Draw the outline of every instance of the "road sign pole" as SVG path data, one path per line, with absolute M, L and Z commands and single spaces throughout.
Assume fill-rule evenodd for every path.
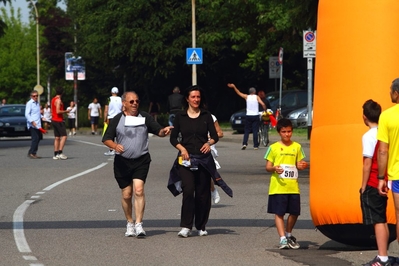
M 196 48 L 196 28 L 195 11 L 195 0 L 192 0 L 192 47 L 195 48 Z M 197 79 L 196 64 L 193 64 L 192 67 L 192 85 L 197 85 Z
M 78 111 L 77 98 L 78 82 L 78 70 L 76 69 L 73 70 L 74 80 L 74 100 L 76 108 L 75 119 L 75 125 L 76 131 L 78 128 Z
M 310 139 L 312 127 L 312 93 L 313 75 L 313 58 L 307 58 L 308 64 L 308 107 L 307 106 L 308 112 L 308 119 L 307 123 L 308 129 L 308 139 Z

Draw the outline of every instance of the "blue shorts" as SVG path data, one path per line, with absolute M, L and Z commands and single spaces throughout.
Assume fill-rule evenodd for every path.
M 299 216 L 300 214 L 300 194 L 276 194 L 272 195 L 269 195 L 268 206 L 267 212 L 270 213 L 283 216 L 287 213 Z
M 399 193 L 399 180 L 394 180 L 390 181 L 392 182 L 392 192 L 395 193 Z
M 91 124 L 98 125 L 99 119 L 99 117 L 97 116 L 91 116 L 90 118 Z

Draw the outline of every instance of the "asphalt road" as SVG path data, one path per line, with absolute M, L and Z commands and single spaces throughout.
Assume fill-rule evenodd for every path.
M 145 239 L 128 238 L 124 237 L 126 223 L 120 204 L 120 191 L 112 175 L 112 157 L 103 156 L 107 148 L 101 144 L 101 137 L 80 133 L 76 136 L 68 139 L 64 152 L 69 158 L 64 161 L 53 160 L 53 139 L 50 132 L 40 144 L 38 155 L 43 157 L 37 160 L 27 158 L 27 153 L 30 142 L 28 138 L 12 139 L 0 138 L 0 160 L 1 164 L 0 181 L 0 265 L 201 265 L 360 265 L 375 257 L 376 250 L 364 250 L 338 243 L 327 238 L 314 228 L 309 212 L 309 170 L 301 171 L 299 180 L 301 189 L 302 212 L 293 232 L 301 246 L 300 250 L 279 250 L 277 246 L 279 241 L 272 215 L 266 213 L 268 184 L 270 176 L 264 169 L 265 163 L 263 156 L 267 148 L 240 150 L 242 137 L 225 131 L 225 137 L 217 145 L 222 176 L 235 193 L 232 199 L 221 192 L 221 203 L 213 205 L 207 228 L 209 235 L 205 237 L 193 236 L 186 239 L 178 238 L 181 201 L 181 196 L 173 197 L 166 187 L 169 171 L 177 152 L 169 143 L 167 138 L 150 137 L 150 149 L 152 163 L 145 190 L 147 202 L 143 225 L 148 235 Z M 309 160 L 309 143 L 305 138 L 294 139 L 302 143 Z

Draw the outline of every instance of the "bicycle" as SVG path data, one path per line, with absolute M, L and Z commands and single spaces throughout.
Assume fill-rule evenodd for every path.
M 269 114 L 268 114 L 265 112 L 261 112 L 260 115 L 260 121 L 258 137 L 258 142 L 264 146 L 265 147 L 267 147 L 269 143 L 269 135 L 270 123 L 270 119 Z

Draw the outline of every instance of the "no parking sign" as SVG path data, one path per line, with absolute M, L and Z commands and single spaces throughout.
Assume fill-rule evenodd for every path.
M 303 57 L 306 58 L 315 58 L 316 56 L 316 30 L 315 32 L 311 31 L 303 31 Z

